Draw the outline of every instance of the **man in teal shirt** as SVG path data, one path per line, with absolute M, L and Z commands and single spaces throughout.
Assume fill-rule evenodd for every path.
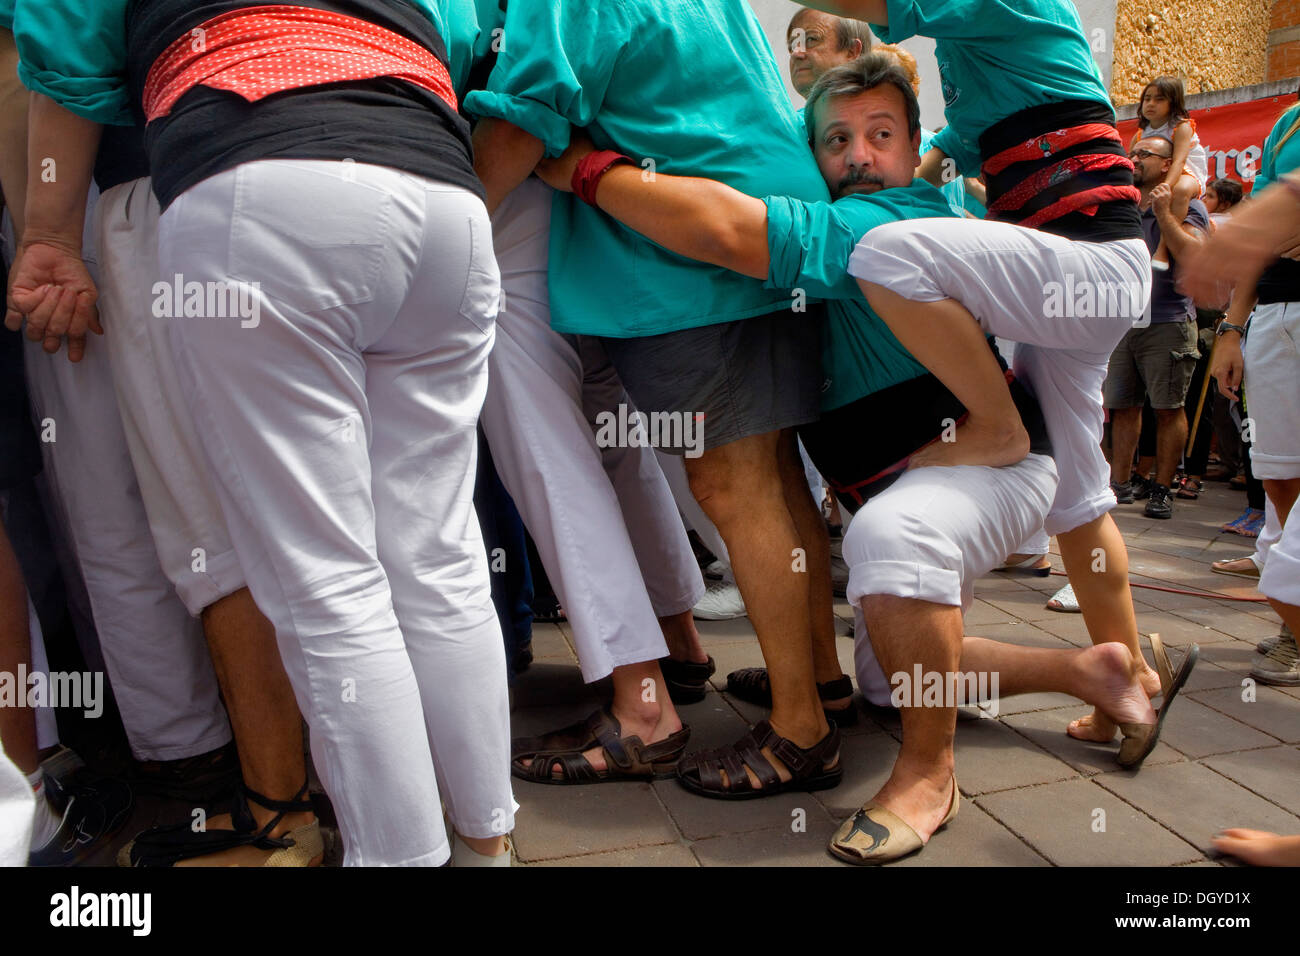
M 693 492 L 727 544 L 739 588 L 767 659 L 787 661 L 773 687 L 773 726 L 779 735 L 838 771 L 838 738 L 825 723 L 813 679 L 813 635 L 833 635 L 828 539 L 824 522 L 808 490 L 796 450 L 794 428 L 817 418 L 818 328 L 789 290 L 681 257 L 648 241 L 567 194 L 553 202 L 549 278 L 552 325 L 558 331 L 600 337 L 633 401 L 643 414 L 703 426 L 703 453 L 684 462 Z M 598 145 L 618 144 L 644 158 L 639 173 L 708 175 L 750 195 L 782 194 L 811 201 L 825 200 L 827 192 L 806 148 L 802 125 L 787 99 L 773 53 L 753 13 L 742 0 L 611 0 L 594 7 L 576 0 L 541 0 L 507 7 L 504 47 L 485 91 L 467 96 L 466 109 L 482 119 L 475 133 L 476 166 L 492 208 L 530 173 L 542 155 L 559 156 L 569 144 L 571 126 L 586 127 Z M 619 670 L 615 669 L 615 716 L 628 714 Z M 586 757 L 597 774 L 606 770 L 598 748 Z M 662 740 L 676 728 L 657 725 L 647 743 Z
M 678 253 L 706 260 L 781 287 L 794 285 L 829 300 L 823 418 L 813 429 L 832 429 L 834 440 L 809 444 L 815 461 L 849 503 L 866 503 L 846 532 L 844 554 L 852 569 L 848 591 L 856 614 L 855 661 L 859 686 L 870 702 L 903 707 L 903 746 L 893 772 L 874 800 L 841 827 L 829 846 L 833 855 L 855 863 L 883 863 L 919 849 L 958 809 L 951 740 L 955 709 L 949 702 L 922 704 L 906 688 L 915 669 L 978 681 L 998 673 L 1002 684 L 985 697 L 1056 689 L 1078 695 L 1127 723 L 1150 725 L 1150 706 L 1108 695 L 1096 676 L 1106 673 L 1133 692 L 1127 651 L 1115 645 L 1082 651 L 1031 651 L 978 639 L 963 639 L 962 610 L 971 602 L 974 580 L 1001 561 L 1005 550 L 1043 521 L 1058 482 L 1037 405 L 1022 388 L 1012 385 L 1024 425 L 1032 437 L 1030 454 L 1015 466 L 904 469 L 908 455 L 944 434 L 964 412 L 950 394 L 900 347 L 845 269 L 860 238 L 889 224 L 916 219 L 950 219 L 954 215 L 940 191 L 912 177 L 920 141 L 919 110 L 905 76 L 883 56 L 872 55 L 827 73 L 813 91 L 807 112 L 817 161 L 836 202 L 811 203 L 773 195 L 759 201 L 710 180 L 667 177 L 644 184 L 633 168 L 608 170 L 594 194 L 600 209 Z M 677 775 L 686 788 L 712 797 L 778 793 L 786 779 L 800 775 L 781 752 L 765 756 L 761 725 L 747 742 L 683 760 Z M 554 186 L 565 188 L 584 148 L 538 170 Z M 840 673 L 837 668 L 816 674 L 823 682 Z M 932 820 L 929 802 L 941 804 Z

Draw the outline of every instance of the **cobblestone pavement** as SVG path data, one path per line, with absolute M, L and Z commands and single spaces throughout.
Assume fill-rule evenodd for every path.
M 1255 641 L 1279 632 L 1279 620 L 1268 606 L 1134 588 L 1140 630 L 1162 635 L 1176 667 L 1187 644 L 1200 644 L 1201 660 L 1164 726 L 1160 744 L 1138 773 L 1120 770 L 1114 761 L 1118 743 L 1090 744 L 1068 738 L 1064 726 L 1091 709 L 1066 695 L 1036 694 L 1003 700 L 995 720 L 963 711 L 957 727 L 957 775 L 964 798 L 959 817 L 922 852 L 895 865 L 1216 865 L 1205 853 L 1216 831 L 1231 826 L 1300 833 L 1300 688 L 1256 687 L 1254 701 L 1242 700 Z M 894 712 L 872 708 L 857 698 L 864 719 L 843 731 L 844 782 L 833 790 L 735 803 L 690 795 L 673 780 L 562 787 L 516 781 L 518 859 L 527 865 L 840 865 L 824 849 L 837 823 L 871 797 L 885 780 L 899 745 L 900 725 Z M 1177 501 L 1172 521 L 1145 519 L 1141 502 L 1117 508 L 1115 515 L 1128 543 L 1133 583 L 1210 591 L 1228 597 L 1259 596 L 1250 581 L 1211 573 L 1210 561 L 1248 554 L 1254 542 L 1218 530 L 1244 507 L 1244 495 L 1209 483 L 1199 502 Z M 966 623 L 971 634 L 1049 649 L 1089 645 L 1081 615 L 1047 611 L 1044 603 L 1066 579 L 998 576 L 980 580 Z M 535 663 L 515 684 L 514 733 L 527 736 L 553 729 L 589 714 L 607 688 L 582 685 L 567 624 L 535 628 Z M 698 624 L 706 648 L 718 665 L 707 699 L 680 709 L 693 730 L 689 751 L 732 743 L 764 712 L 724 694 L 727 672 L 763 662 L 751 626 L 744 620 Z M 851 608 L 841 601 L 837 606 L 842 666 L 852 675 Z

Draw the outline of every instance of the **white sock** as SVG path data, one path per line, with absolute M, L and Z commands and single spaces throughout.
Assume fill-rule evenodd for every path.
M 37 806 L 33 821 L 31 846 L 34 850 L 45 846 L 57 832 L 61 823 L 61 818 L 54 810 L 49 801 L 45 790 L 42 770 L 39 768 L 26 777 L 35 794 Z

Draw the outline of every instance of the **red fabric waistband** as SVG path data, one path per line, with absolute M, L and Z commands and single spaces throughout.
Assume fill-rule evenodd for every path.
M 1005 220 L 1027 228 L 1036 228 L 1041 225 L 1079 210 L 1086 215 L 1095 215 L 1100 204 L 1113 201 L 1128 201 L 1139 202 L 1141 198 L 1140 191 L 1134 186 L 1103 185 L 1095 188 L 1069 195 L 1023 219 Z
M 180 98 L 196 85 L 236 93 L 251 103 L 275 93 L 332 83 L 393 77 L 432 92 L 456 111 L 458 102 L 447 67 L 427 48 L 386 28 L 361 19 L 305 7 L 278 4 L 245 8 L 216 16 L 168 46 L 150 68 L 143 92 L 143 108 L 148 122 L 167 115 Z
M 982 167 L 986 175 L 995 176 L 1014 163 L 1046 159 L 1059 152 L 1080 143 L 1101 139 L 1122 143 L 1114 126 L 1102 122 L 1070 127 L 1046 133 L 1000 152 L 987 160 Z
M 990 213 L 1019 209 L 1032 199 L 1047 189 L 1069 179 L 1074 179 L 1085 173 L 1103 170 L 1122 165 L 1132 169 L 1132 164 L 1126 157 L 1108 153 L 1096 154 L 1084 154 L 1073 156 L 1053 165 L 1040 169 L 989 204 L 988 209 Z M 1134 186 L 1134 197 L 1141 196 Z

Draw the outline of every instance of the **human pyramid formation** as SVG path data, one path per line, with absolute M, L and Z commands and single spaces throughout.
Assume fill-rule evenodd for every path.
M 746 799 L 836 786 L 842 778 L 839 725 L 855 720 L 854 683 L 836 658 L 829 535 L 800 460 L 800 444 L 852 519 L 843 533 L 857 688 L 871 704 L 900 707 L 902 747 L 886 784 L 832 836 L 828 852 L 852 864 L 883 864 L 920 850 L 961 808 L 953 746 L 957 712 L 995 678 L 998 695 L 1065 692 L 1096 707 L 1070 734 L 1118 746 L 1119 765 L 1140 768 L 1198 658 L 1195 644 L 1175 667 L 1156 636 L 1143 657 L 1103 438 L 1103 386 L 1112 352 L 1145 313 L 1156 263 L 1180 259 L 1206 298 L 1251 288 L 1285 236 L 1263 238 L 1253 212 L 1206 236 L 1149 244 L 1141 210 L 1152 202 L 1179 224 L 1192 194 L 1164 184 L 1178 134 L 1157 128 L 1128 149 L 1070 0 L 821 0 L 790 23 L 791 78 L 808 105 L 796 114 L 761 26 L 743 0 L 520 0 L 310 0 L 271 5 L 223 0 L 8 0 L 9 56 L 32 99 L 0 169 L 15 237 L 6 325 L 26 329 L 26 375 L 36 418 L 61 430 L 41 448 L 90 596 L 102 652 L 135 757 L 180 774 L 215 774 L 232 735 L 244 783 L 232 814 L 140 832 L 121 853 L 122 865 L 319 865 L 324 852 L 300 741 L 305 718 L 315 767 L 337 816 L 347 865 L 508 865 L 516 809 L 510 777 L 559 785 L 672 776 L 703 798 Z M 506 655 L 475 499 L 479 427 L 568 616 L 586 682 L 613 676 L 612 702 L 573 727 L 511 742 Z M 671 488 L 679 483 L 716 530 L 767 664 L 729 677 L 732 694 L 770 706 L 771 715 L 727 748 L 692 752 L 681 706 L 702 698 L 714 668 L 691 619 L 705 587 Z M 965 635 L 975 580 L 1054 534 L 1094 646 L 1050 651 Z M 130 791 L 106 779 L 63 791 L 42 773 L 31 711 L 0 711 L 19 844 L 39 863 L 63 863 L 69 804 L 98 810 L 105 839 L 130 811 Z M 1295 392 L 1295 289 L 1256 310 L 1244 367 Z M 1300 623 L 1300 529 L 1288 523 L 1259 584 L 1293 632 Z M 896 44 L 915 35 L 936 39 L 948 123 L 937 135 L 921 129 L 915 64 Z M 1296 420 L 1258 425 L 1280 516 L 1300 491 Z M 5 543 L 7 648 L 26 661 L 27 596 Z M 1258 207 L 1295 224 L 1300 186 L 1280 165 Z M 659 441 L 598 440 L 593 421 L 625 421 L 636 408 Z M 1087 316 L 1045 305 L 1067 285 L 1113 304 Z M 896 675 L 935 676 L 949 694 L 898 699 Z M 1294 840 L 1233 834 L 1222 846 L 1296 854 Z M 40 462 L 7 456 L 0 491 L 19 486 Z M 1016 344 L 1009 366 L 993 337 Z

